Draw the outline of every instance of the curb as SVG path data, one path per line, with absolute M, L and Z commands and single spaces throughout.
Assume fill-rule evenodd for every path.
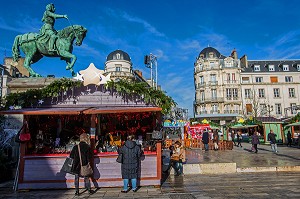
M 221 174 L 238 173 L 242 173 L 261 172 L 300 172 L 300 166 L 292 166 L 272 167 L 256 167 L 238 168 L 236 167 L 236 163 L 211 163 L 207 164 L 184 164 L 184 173 L 187 174 Z M 174 173 L 173 168 L 170 173 Z

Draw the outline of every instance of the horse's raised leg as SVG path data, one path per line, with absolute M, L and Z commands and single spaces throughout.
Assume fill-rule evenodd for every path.
M 24 62 L 24 67 L 28 70 L 30 78 L 31 77 L 40 77 L 42 76 L 32 70 L 31 66 L 30 65 L 31 62 L 33 57 L 33 54 L 26 54 L 26 56 Z
M 64 59 L 65 57 L 65 59 L 67 63 L 66 70 L 70 70 L 72 74 L 72 76 L 76 76 L 76 73 L 74 72 L 73 67 L 77 59 L 77 57 L 69 52 L 65 51 L 60 51 L 59 53 Z

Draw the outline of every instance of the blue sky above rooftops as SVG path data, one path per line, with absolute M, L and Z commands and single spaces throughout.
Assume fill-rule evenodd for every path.
M 3 2 L 0 8 L 0 59 L 12 55 L 11 49 L 15 36 L 29 32 L 38 32 L 42 25 L 41 19 L 46 5 L 54 2 L 57 14 L 67 14 L 71 23 L 85 26 L 88 30 L 87 36 L 83 42 L 83 46 L 75 46 L 74 53 L 79 58 L 73 68 L 77 71 L 87 68 L 92 61 L 98 69 L 103 69 L 106 57 L 109 53 L 117 49 L 121 49 L 129 54 L 133 63 L 133 68 L 142 71 L 145 78 L 150 78 L 150 70 L 144 66 L 143 59 L 146 54 L 152 53 L 158 57 L 158 83 L 167 94 L 173 97 L 180 107 L 189 109 L 189 116 L 193 115 L 192 105 L 194 98 L 193 65 L 201 50 L 209 45 L 215 48 L 222 54 L 226 56 L 230 55 L 232 49 L 236 48 L 239 57 L 246 54 L 250 60 L 279 59 L 300 59 L 300 19 L 299 15 L 300 1 L 296 0 L 245 0 L 241 1 L 231 0 L 217 0 L 213 1 L 195 0 L 154 0 L 150 1 L 132 0 L 91 0 L 87 1 L 55 0 L 50 1 L 46 0 L 29 1 L 21 0 L 12 0 Z M 38 63 L 31 65 L 34 70 L 44 76 L 53 74 L 57 77 L 71 77 L 70 72 L 65 70 L 65 63 L 57 58 L 43 58 Z M 59 30 L 70 24 L 66 19 L 56 19 L 55 28 Z

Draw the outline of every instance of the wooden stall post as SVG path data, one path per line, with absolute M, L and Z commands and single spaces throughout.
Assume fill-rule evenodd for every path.
M 90 135 L 91 151 L 92 149 L 93 155 L 94 153 L 95 148 L 95 144 L 96 128 L 96 122 L 97 116 L 94 114 L 92 114 L 91 117 Z M 91 165 L 94 165 L 94 158 L 92 158 L 91 163 Z M 93 175 L 92 178 L 93 179 L 94 179 Z M 95 168 L 94 166 L 93 170 Z

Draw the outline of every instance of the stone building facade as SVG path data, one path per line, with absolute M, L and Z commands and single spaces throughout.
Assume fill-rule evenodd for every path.
M 248 60 L 246 54 L 238 59 L 236 50 L 234 49 L 230 56 L 225 56 L 219 53 L 215 48 L 207 47 L 201 51 L 194 64 L 195 99 L 194 104 L 194 112 L 195 118 L 202 119 L 208 119 L 223 124 L 228 123 L 241 117 L 245 118 L 254 117 L 272 116 L 278 118 L 295 116 L 300 108 L 299 102 L 300 96 L 300 60 Z

